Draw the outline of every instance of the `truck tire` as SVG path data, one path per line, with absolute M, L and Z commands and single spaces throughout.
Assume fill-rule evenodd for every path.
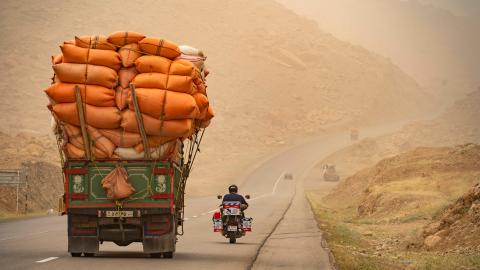
M 150 253 L 150 256 L 153 258 L 161 258 L 162 254 L 163 253 Z
M 87 257 L 93 257 L 94 255 L 94 253 L 84 253 L 84 256 Z
M 72 257 L 80 257 L 81 255 L 81 253 L 73 252 L 70 253 Z
M 163 258 L 165 258 L 169 259 L 173 258 L 173 252 L 164 252 L 163 254 Z

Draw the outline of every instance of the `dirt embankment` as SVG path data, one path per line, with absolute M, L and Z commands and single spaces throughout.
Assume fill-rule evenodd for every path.
M 424 228 L 423 236 L 425 237 L 424 246 L 427 250 L 447 251 L 452 250 L 460 250 L 466 252 L 475 252 L 480 253 L 480 184 L 475 184 L 466 194 L 462 196 L 454 203 L 446 209 L 431 223 Z
M 51 137 L 35 133 L 22 132 L 14 136 L 0 133 L 0 149 L 2 149 L 2 155 L 0 155 L 0 169 L 21 169 L 26 172 L 28 185 L 23 184 L 19 186 L 19 205 L 18 209 L 20 213 L 43 212 L 51 208 L 56 209 L 57 205 L 57 198 L 63 193 L 62 176 L 57 153 L 51 150 L 56 148 L 55 142 Z M 5 214 L 14 213 L 17 208 L 17 186 L 0 186 L 0 217 Z
M 456 269 L 462 267 L 473 269 L 480 266 L 480 257 L 478 252 L 480 248 L 478 237 L 471 235 L 478 232 L 479 224 L 478 217 L 478 183 L 480 183 L 480 144 L 467 144 L 454 147 L 420 147 L 396 156 L 384 159 L 373 166 L 362 170 L 344 180 L 325 197 L 321 197 L 314 192 L 310 193 L 310 198 L 318 216 L 321 226 L 325 228 L 328 240 L 340 265 L 347 266 L 354 262 L 377 267 L 372 269 Z M 472 191 L 464 195 L 473 185 L 477 185 Z M 458 200 L 445 211 L 444 209 Z M 472 237 L 471 241 L 463 240 Z M 352 259 L 346 255 L 351 253 Z
M 9 79 L 0 82 L 0 113 L 6 117 L 0 118 L 0 125 L 4 133 L 15 134 L 21 129 L 34 130 L 44 134 L 49 134 L 49 113 L 45 106 L 48 102 L 41 90 L 49 84 L 51 75 L 50 56 L 59 52 L 56 45 L 77 35 L 104 34 L 120 30 L 129 30 L 166 38 L 182 44 L 186 43 L 204 50 L 211 74 L 208 78 L 209 96 L 216 111 L 216 116 L 205 137 L 187 188 L 188 197 L 222 192 L 229 183 L 240 182 L 237 178 L 253 163 L 284 145 L 324 131 L 404 117 L 422 112 L 430 107 L 430 102 L 415 81 L 388 60 L 359 47 L 338 40 L 329 34 L 319 30 L 316 24 L 297 15 L 273 1 L 223 1 L 221 5 L 215 0 L 195 1 L 178 0 L 159 3 L 147 3 L 108 1 L 84 2 L 48 0 L 40 5 L 34 1 L 2 1 L 0 12 L 0 58 L 3 64 L 0 68 L 0 77 Z M 51 150 L 47 156 L 57 152 L 54 142 L 50 139 Z

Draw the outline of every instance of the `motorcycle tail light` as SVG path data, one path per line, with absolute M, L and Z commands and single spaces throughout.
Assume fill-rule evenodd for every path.
M 221 215 L 220 211 L 216 211 L 215 213 L 214 211 L 213 218 L 216 219 L 221 219 Z

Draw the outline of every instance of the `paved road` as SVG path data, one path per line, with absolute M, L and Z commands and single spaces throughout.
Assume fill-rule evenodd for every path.
M 314 164 L 329 154 L 349 144 L 348 134 L 336 134 L 328 136 L 322 136 L 304 144 L 285 151 L 261 164 L 249 174 L 240 189 L 241 193 L 253 196 L 247 214 L 254 218 L 254 231 L 238 241 L 235 245 L 228 244 L 228 240 L 212 232 L 211 213 L 220 202 L 214 197 L 194 198 L 186 201 L 185 235 L 181 237 L 173 260 L 150 258 L 141 252 L 142 248 L 140 244 L 132 244 L 127 247 L 118 247 L 113 244 L 105 243 L 100 247 L 100 253 L 95 257 L 71 258 L 67 252 L 66 217 L 44 217 L 4 222 L 0 223 L 0 269 L 7 269 L 130 269 L 134 267 L 138 269 L 226 269 L 272 269 L 276 268 L 299 269 L 329 269 L 328 255 L 320 245 L 322 238 L 303 194 L 303 177 Z M 391 126 L 365 130 L 362 135 L 374 135 L 381 134 L 398 126 L 398 124 Z M 294 174 L 294 180 L 287 180 L 282 176 L 287 172 Z

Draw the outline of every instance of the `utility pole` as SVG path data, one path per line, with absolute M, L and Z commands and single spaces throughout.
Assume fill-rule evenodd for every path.
M 28 173 L 29 172 L 25 171 L 25 215 L 27 215 L 28 211 L 28 196 L 29 190 L 28 177 Z
M 18 183 L 17 182 L 16 195 L 16 213 L 18 216 L 19 208 L 19 188 L 20 184 Z

